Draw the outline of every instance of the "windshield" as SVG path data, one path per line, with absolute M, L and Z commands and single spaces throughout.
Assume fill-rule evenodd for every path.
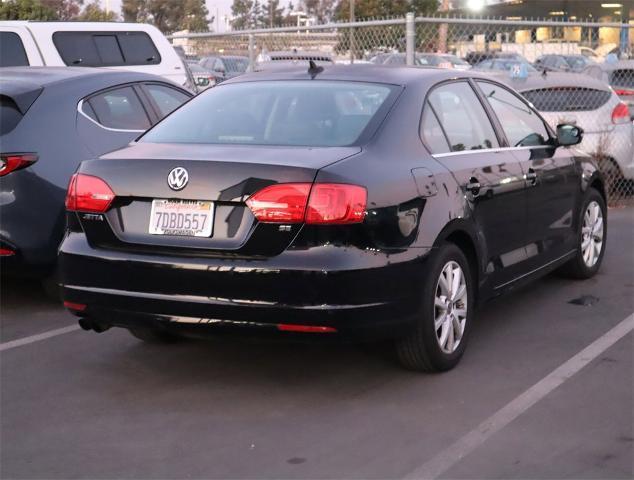
M 342 146 L 354 144 L 396 87 L 380 84 L 354 82 L 316 81 L 267 81 L 226 84 L 207 91 L 186 104 L 158 124 L 141 138 L 140 142 L 296 146 Z
M 502 59 L 493 61 L 493 69 L 499 70 L 510 71 L 515 66 L 521 65 L 525 65 L 528 72 L 535 72 L 537 71 L 533 66 L 528 63 L 511 60 L 500 60 Z

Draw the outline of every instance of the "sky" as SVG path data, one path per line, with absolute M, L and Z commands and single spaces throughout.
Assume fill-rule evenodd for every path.
M 210 16 L 219 17 L 219 22 L 214 21 L 212 27 L 214 31 L 224 32 L 223 17 L 231 14 L 231 8 L 232 0 L 206 0 L 206 5 L 210 13 Z M 105 9 L 106 1 L 108 1 L 110 10 L 120 13 L 121 5 L 121 0 L 99 0 Z

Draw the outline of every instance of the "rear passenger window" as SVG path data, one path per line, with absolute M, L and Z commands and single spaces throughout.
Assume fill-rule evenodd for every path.
M 146 87 L 148 92 L 154 101 L 160 112 L 160 116 L 163 117 L 170 113 L 189 99 L 189 96 L 182 92 L 173 88 L 157 84 L 147 84 Z
M 426 103 L 423 113 L 421 124 L 421 135 L 425 143 L 431 150 L 433 154 L 450 152 L 450 149 L 447 140 L 438 120 L 430 106 Z
M 429 96 L 428 100 L 437 115 L 439 121 L 448 137 L 451 151 L 459 151 L 500 147 L 495 132 L 483 107 L 470 85 L 465 82 L 455 82 L 435 88 Z
M 151 65 L 161 63 L 161 58 L 154 44 L 148 34 L 144 32 L 101 32 L 68 31 L 64 32 L 54 32 L 53 37 L 53 42 L 65 64 L 71 66 L 94 66 Z
M 150 126 L 150 121 L 141 102 L 132 87 L 123 87 L 92 96 L 82 108 L 84 113 L 104 127 L 125 130 L 147 130 Z
M 22 114 L 13 100 L 6 96 L 0 95 L 0 136 L 10 133 L 18 124 L 23 117 Z
M 21 39 L 20 39 L 19 35 L 13 32 L 0 32 L 0 67 L 21 66 L 29 66 L 28 58 Z
M 494 84 L 486 82 L 477 82 L 480 87 L 499 120 L 511 147 L 547 145 L 550 142 L 550 136 L 544 123 L 530 107 L 516 96 L 504 88 Z

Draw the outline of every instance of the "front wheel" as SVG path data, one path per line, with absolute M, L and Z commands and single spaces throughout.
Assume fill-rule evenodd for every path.
M 469 264 L 463 252 L 454 244 L 444 243 L 432 255 L 427 265 L 427 272 L 422 285 L 422 304 L 415 327 L 410 334 L 396 341 L 396 350 L 399 361 L 405 367 L 409 369 L 428 372 L 446 371 L 458 364 L 465 350 L 470 329 L 474 298 L 474 292 Z
M 605 243 L 607 236 L 607 208 L 604 199 L 596 189 L 590 188 L 587 192 L 580 212 L 579 227 L 577 234 L 578 249 L 576 255 L 561 268 L 561 273 L 569 277 L 580 279 L 586 279 L 595 275 L 601 264 L 605 250 Z

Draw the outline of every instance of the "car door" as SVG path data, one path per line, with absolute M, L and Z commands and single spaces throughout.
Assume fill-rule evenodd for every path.
M 152 125 L 153 113 L 147 110 L 134 83 L 127 85 L 113 88 L 97 92 L 82 99 L 78 105 L 77 129 L 80 136 L 89 150 L 96 156 L 106 153 L 124 146 L 136 138 Z
M 486 262 L 486 271 L 492 287 L 506 283 L 522 274 L 525 258 L 525 232 L 526 213 L 524 192 L 525 184 L 520 164 L 508 148 L 503 148 L 499 138 L 481 101 L 467 80 L 444 83 L 434 88 L 429 94 L 424 108 L 422 124 L 422 137 L 436 159 L 452 173 L 461 190 L 460 195 L 465 201 L 465 210 L 469 212 L 476 228 Z
M 532 269 L 538 268 L 567 254 L 574 246 L 575 231 L 574 212 L 578 198 L 581 172 L 576 163 L 573 150 L 565 148 L 558 148 L 555 136 L 545 122 L 531 106 L 518 95 L 498 84 L 478 79 L 477 84 L 486 100 L 497 117 L 513 154 L 522 167 L 526 178 L 527 238 L 527 249 Z

